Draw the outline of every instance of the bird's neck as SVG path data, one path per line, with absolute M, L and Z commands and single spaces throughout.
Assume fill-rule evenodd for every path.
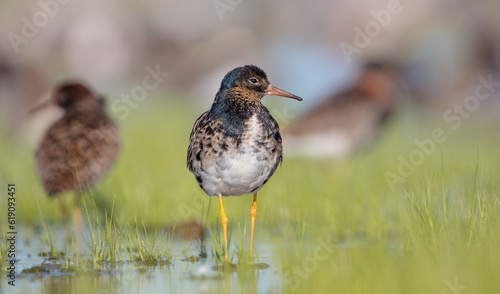
M 225 135 L 234 139 L 238 142 L 240 141 L 242 136 L 246 129 L 248 120 L 257 114 L 267 111 L 261 102 L 259 97 L 254 95 L 250 91 L 246 91 L 236 88 L 219 91 L 213 104 L 211 110 L 213 117 L 221 122 Z
M 219 91 L 216 96 L 214 103 L 212 107 L 216 115 L 235 117 L 240 118 L 244 120 L 248 119 L 253 116 L 256 112 L 260 111 L 263 106 L 261 102 L 261 98 L 258 94 L 248 90 L 241 88 L 232 88 Z
M 396 86 L 396 81 L 392 77 L 387 74 L 383 73 L 365 73 L 361 78 L 358 86 L 359 90 L 372 99 L 382 102 L 391 102 L 395 98 Z
M 98 99 L 90 98 L 92 99 L 87 99 L 79 101 L 70 107 L 66 109 L 66 112 L 70 113 L 74 112 L 89 111 L 100 111 L 104 110 L 105 106 L 105 105 L 102 99 Z

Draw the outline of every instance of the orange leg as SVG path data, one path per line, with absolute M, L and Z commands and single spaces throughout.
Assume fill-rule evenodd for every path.
M 253 204 L 250 211 L 251 221 L 251 238 L 250 253 L 250 257 L 253 262 L 253 253 L 254 235 L 254 231 L 255 221 L 257 213 L 257 194 L 254 195 Z
M 228 258 L 228 250 L 227 233 L 227 229 L 228 219 L 224 209 L 223 203 L 222 196 L 219 195 L 219 199 L 221 212 L 221 222 L 223 226 L 224 239 L 225 243 L 225 259 L 227 262 Z

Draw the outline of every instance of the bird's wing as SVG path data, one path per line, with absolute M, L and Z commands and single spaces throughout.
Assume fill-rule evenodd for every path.
M 274 140 L 275 138 L 276 150 L 277 154 L 279 154 L 278 160 L 270 175 L 272 175 L 275 171 L 277 169 L 278 165 L 281 165 L 283 160 L 283 153 L 282 138 L 280 132 L 278 123 L 273 119 L 273 121 L 272 119 L 273 125 L 272 129 Z
M 268 116 L 268 119 L 264 120 L 265 122 L 263 125 L 264 134 L 264 138 L 267 138 L 261 143 L 265 144 L 266 149 L 270 150 L 274 154 L 276 155 L 276 161 L 274 166 L 269 175 L 268 179 L 271 177 L 278 167 L 282 163 L 283 157 L 283 153 L 282 138 L 280 133 L 279 126 L 278 122 L 270 115 L 266 108 L 266 112 Z
M 199 140 L 198 135 L 203 126 L 208 122 L 208 115 L 209 111 L 207 111 L 201 115 L 196 121 L 194 124 L 191 134 L 190 134 L 188 150 L 187 155 L 187 166 L 190 171 L 193 172 L 192 165 L 194 159 L 196 154 L 196 148 L 197 150 L 199 144 Z

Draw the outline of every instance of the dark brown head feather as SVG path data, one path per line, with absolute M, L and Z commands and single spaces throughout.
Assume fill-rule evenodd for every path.
M 76 82 L 65 82 L 57 87 L 54 93 L 53 99 L 57 105 L 64 109 L 68 109 L 72 107 L 82 101 L 89 99 L 95 99 L 93 94 L 87 87 L 80 83 Z

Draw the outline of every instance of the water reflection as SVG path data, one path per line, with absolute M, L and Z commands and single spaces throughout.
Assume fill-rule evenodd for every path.
M 2 293 L 40 293 L 44 294 L 61 293 L 95 293 L 99 294 L 124 293 L 268 293 L 275 289 L 281 288 L 281 277 L 279 273 L 280 265 L 272 246 L 264 244 L 258 244 L 259 252 L 259 262 L 254 265 L 243 264 L 232 269 L 224 269 L 217 267 L 215 258 L 209 254 L 208 258 L 200 259 L 196 262 L 191 262 L 182 255 L 187 244 L 182 241 L 175 241 L 172 246 L 173 260 L 171 264 L 152 265 L 145 265 L 140 262 L 123 261 L 103 264 L 100 269 L 94 269 L 88 256 L 79 256 L 80 264 L 89 264 L 78 268 L 67 267 L 63 264 L 40 257 L 38 253 L 42 251 L 43 246 L 40 242 L 36 242 L 32 239 L 30 243 L 24 242 L 20 247 L 20 260 L 18 264 L 17 284 L 14 289 L 1 285 Z M 29 272 L 36 266 L 40 267 L 44 271 L 34 272 Z

